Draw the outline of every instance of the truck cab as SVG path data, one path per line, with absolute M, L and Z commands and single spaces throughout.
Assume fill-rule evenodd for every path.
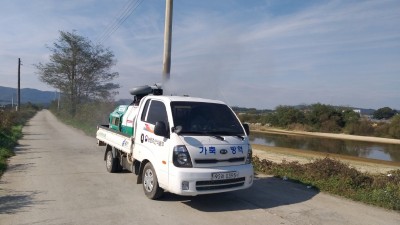
M 232 110 L 223 102 L 190 97 L 168 96 L 149 96 L 144 98 L 137 121 L 137 129 L 133 154 L 138 161 L 150 160 L 157 172 L 158 183 L 161 188 L 180 195 L 191 195 L 215 193 L 225 190 L 235 190 L 249 187 L 253 181 L 253 168 L 251 164 L 251 147 L 247 136 L 248 130 L 244 128 Z

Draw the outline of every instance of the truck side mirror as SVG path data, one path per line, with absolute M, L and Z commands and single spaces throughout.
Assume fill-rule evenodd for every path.
M 242 124 L 244 128 L 247 135 L 250 135 L 250 131 L 249 124 Z
M 164 137 L 169 138 L 169 133 L 165 123 L 161 121 L 157 121 L 159 122 L 156 122 L 156 124 L 154 128 L 154 134 L 156 134 L 156 135 Z

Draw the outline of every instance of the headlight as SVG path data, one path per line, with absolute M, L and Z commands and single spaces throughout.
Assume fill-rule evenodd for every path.
M 249 143 L 248 150 L 248 151 L 245 163 L 247 164 L 251 164 L 252 160 L 252 148 L 250 144 Z
M 188 168 L 193 167 L 192 164 L 190 155 L 185 145 L 178 145 L 180 146 L 175 146 L 173 152 L 173 164 L 177 167 L 186 167 Z

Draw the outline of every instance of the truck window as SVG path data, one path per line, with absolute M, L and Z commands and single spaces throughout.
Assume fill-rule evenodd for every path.
M 240 123 L 230 108 L 224 104 L 220 104 L 200 102 L 171 102 L 171 107 L 174 125 L 175 126 L 182 126 L 181 134 L 188 134 L 207 135 L 211 134 L 220 135 L 244 135 L 244 131 Z
M 159 102 L 161 101 L 152 100 L 150 105 L 146 120 L 145 121 L 152 124 L 156 124 L 156 122 L 160 121 L 164 122 L 167 126 L 168 122 L 166 108 L 164 104 L 165 103 Z
M 151 100 L 150 99 L 146 101 L 144 108 L 142 112 L 141 119 L 141 121 L 145 121 L 148 109 L 149 104 Z

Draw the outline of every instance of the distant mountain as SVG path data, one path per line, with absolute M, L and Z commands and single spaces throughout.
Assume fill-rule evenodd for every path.
M 27 88 L 22 88 L 21 91 L 21 103 L 25 103 L 30 102 L 36 104 L 48 104 L 56 98 L 56 94 L 55 92 L 47 91 L 43 91 L 35 89 Z M 13 98 L 14 100 L 14 104 L 17 104 L 17 90 L 16 88 L 12 88 L 0 86 L 0 105 L 4 105 L 11 104 L 12 100 Z

